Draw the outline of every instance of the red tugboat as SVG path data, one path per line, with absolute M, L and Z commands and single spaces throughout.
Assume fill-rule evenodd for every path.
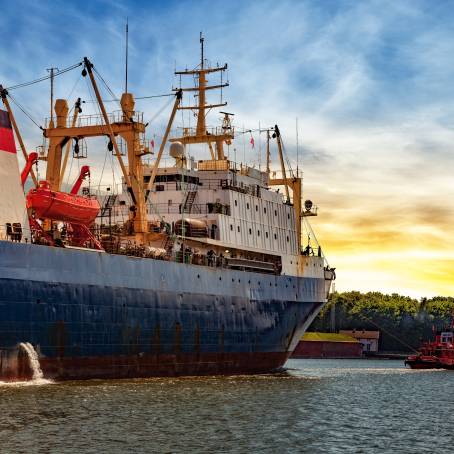
M 417 354 L 411 355 L 406 358 L 405 365 L 409 366 L 413 369 L 454 369 L 454 357 L 453 334 L 453 328 L 449 331 L 439 331 L 436 333 L 435 340 L 423 343 Z

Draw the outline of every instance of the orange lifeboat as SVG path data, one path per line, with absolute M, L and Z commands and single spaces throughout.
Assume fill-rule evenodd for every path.
M 38 188 L 30 190 L 26 197 L 27 203 L 27 208 L 32 208 L 35 212 L 35 217 L 70 223 L 88 225 L 92 224 L 100 211 L 100 206 L 97 200 L 75 194 L 61 192 L 55 191 L 51 191 L 48 181 L 40 181 Z

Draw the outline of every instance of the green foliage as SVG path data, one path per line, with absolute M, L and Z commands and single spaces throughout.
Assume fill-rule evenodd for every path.
M 384 351 L 408 351 L 414 348 L 418 348 L 422 340 L 432 339 L 434 328 L 440 329 L 450 325 L 451 319 L 454 312 L 454 297 L 445 297 L 423 298 L 419 300 L 396 294 L 383 294 L 379 292 L 362 293 L 357 291 L 341 293 L 334 293 L 330 295 L 328 303 L 314 321 L 310 329 L 312 331 L 330 331 L 332 327 L 332 313 L 334 305 L 334 313 L 335 331 L 343 329 L 356 329 L 377 330 L 381 331 L 380 349 Z

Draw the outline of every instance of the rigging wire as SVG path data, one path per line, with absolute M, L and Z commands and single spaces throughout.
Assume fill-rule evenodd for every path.
M 80 62 L 71 66 L 55 72 L 51 75 L 44 76 L 40 78 L 27 82 L 8 87 L 6 87 L 6 90 L 14 90 L 20 88 L 21 88 L 35 84 L 49 79 L 52 77 L 55 77 L 63 74 L 76 68 L 81 66 L 84 62 Z
M 33 118 L 19 102 L 13 98 L 11 94 L 8 93 L 7 95 L 16 106 L 33 122 L 39 129 L 43 131 L 45 129 L 37 123 Z
M 148 124 L 154 122 L 155 119 L 160 116 L 165 109 L 172 103 L 173 99 L 171 99 L 164 105 L 158 110 L 155 114 L 146 124 Z
M 75 83 L 69 94 L 66 98 L 66 99 L 70 99 L 77 87 L 82 77 L 80 74 L 78 78 L 77 78 Z M 70 113 L 73 110 L 74 106 L 74 104 L 72 105 Z
M 413 347 L 401 339 L 396 335 L 393 334 L 387 330 L 382 326 L 381 326 L 375 322 L 373 320 L 362 314 L 360 317 L 374 325 L 376 327 L 383 331 L 387 334 L 392 337 L 400 343 L 410 349 L 414 352 L 418 353 L 418 350 L 417 350 Z
M 164 97 L 175 96 L 175 93 L 169 93 L 169 94 L 151 95 L 149 96 L 135 97 L 135 100 L 139 100 L 148 99 Z
M 136 101 L 138 100 L 151 99 L 165 97 L 175 96 L 175 93 L 170 93 L 168 94 L 152 95 L 148 96 L 134 97 L 135 102 Z M 114 99 L 102 100 L 104 103 L 113 102 L 119 102 L 121 101 L 117 98 Z M 84 101 L 84 103 L 87 103 L 96 102 L 98 101 Z
M 111 89 L 107 83 L 103 78 L 99 72 L 94 66 L 93 68 L 94 72 L 95 72 L 104 85 L 107 90 L 114 100 L 120 105 L 120 102 L 118 98 Z

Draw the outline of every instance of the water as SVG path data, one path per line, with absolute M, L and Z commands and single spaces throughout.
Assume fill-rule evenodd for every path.
M 19 348 L 25 351 L 28 358 L 29 364 L 33 375 L 32 376 L 33 382 L 38 380 L 43 379 L 43 373 L 40 366 L 38 355 L 31 343 L 26 342 L 19 344 Z
M 452 452 L 454 428 L 452 424 L 454 411 L 454 371 L 414 371 L 404 368 L 401 361 L 369 360 L 292 360 L 287 363 L 288 371 L 280 375 L 253 376 L 73 382 L 25 386 L 21 384 L 0 386 L 0 453 L 187 453 L 191 452 L 278 453 L 393 453 Z

